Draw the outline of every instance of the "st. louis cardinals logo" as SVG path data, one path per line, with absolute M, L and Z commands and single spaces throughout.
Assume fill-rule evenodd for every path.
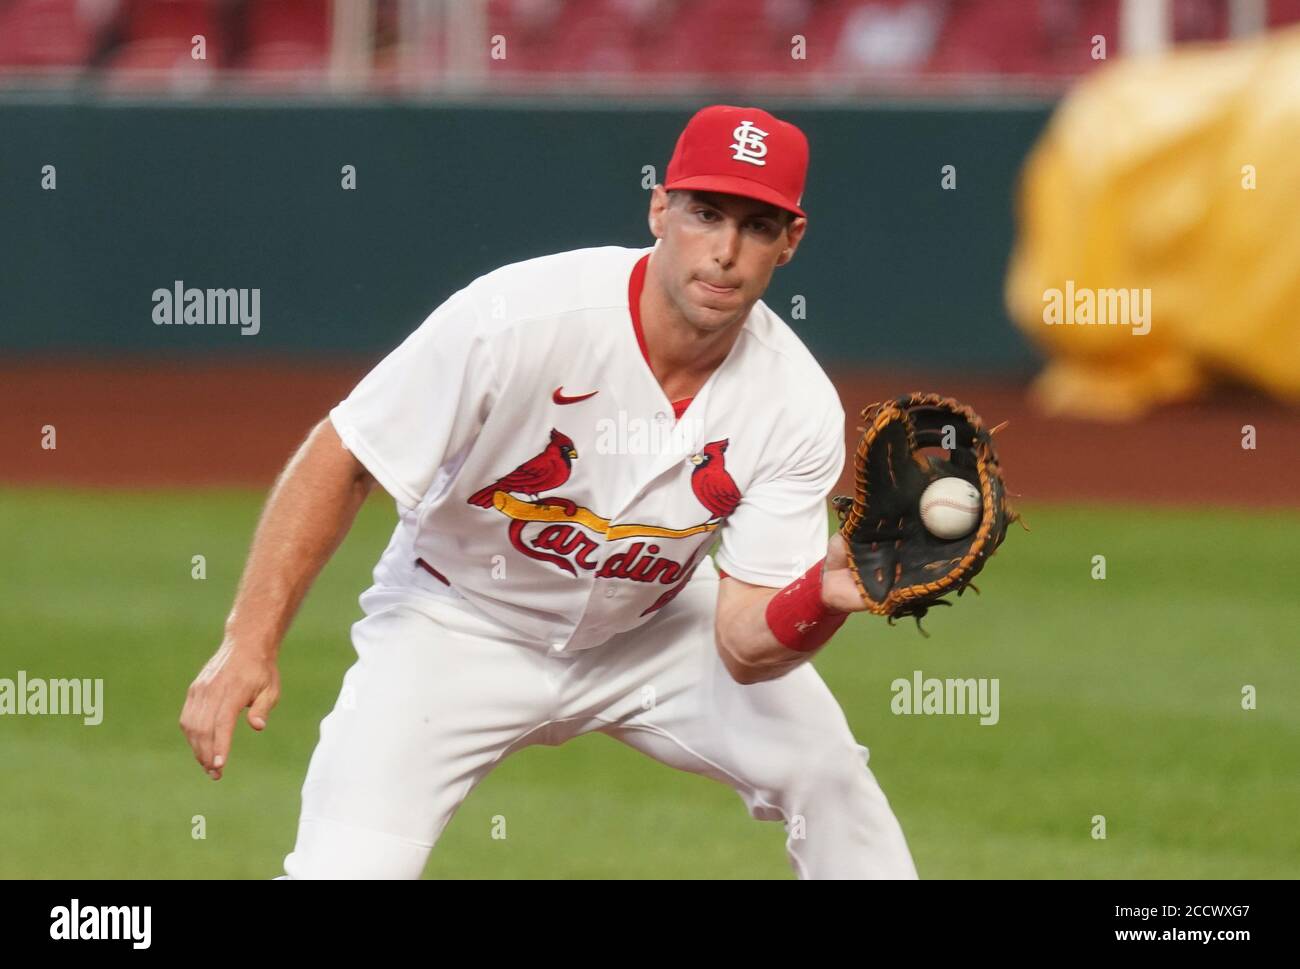
M 725 465 L 726 439 L 709 443 L 689 460 L 693 465 L 691 489 L 710 516 L 703 522 L 682 528 L 636 523 L 612 523 L 609 519 L 556 494 L 540 499 L 539 494 L 562 487 L 570 478 L 578 453 L 570 437 L 553 428 L 545 450 L 469 497 L 468 503 L 497 510 L 509 519 L 508 536 L 512 546 L 524 556 L 547 563 L 576 576 L 579 568 L 601 577 L 673 586 L 641 615 L 654 611 L 671 601 L 690 578 L 708 546 L 702 542 L 684 563 L 662 554 L 662 546 L 653 540 L 668 541 L 715 531 L 740 503 L 741 494 Z M 601 561 L 596 559 L 604 543 L 632 538 L 644 539 Z
M 571 474 L 573 461 L 579 456 L 571 439 L 553 428 L 550 433 L 550 442 L 541 453 L 525 462 L 508 474 L 477 492 L 468 499 L 469 503 L 486 508 L 492 507 L 495 495 L 515 492 L 529 495 L 536 499 L 541 492 L 552 490 L 566 483 Z
M 741 496 L 730 474 L 726 469 L 724 455 L 729 442 L 726 439 L 706 444 L 701 453 L 692 456 L 690 460 L 695 466 L 691 480 L 692 489 L 697 498 L 711 514 L 712 519 L 719 522 L 731 514 L 739 503 Z
M 766 165 L 764 159 L 767 153 L 767 147 L 763 139 L 767 137 L 768 132 L 758 129 L 752 121 L 746 120 L 739 125 L 733 130 L 732 135 L 736 140 L 730 147 L 734 150 L 733 159 L 749 163 L 761 167 Z

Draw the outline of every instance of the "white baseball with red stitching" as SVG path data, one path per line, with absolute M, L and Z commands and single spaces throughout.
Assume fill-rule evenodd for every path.
M 934 480 L 921 495 L 920 512 L 923 523 L 929 532 L 940 539 L 951 540 L 963 537 L 971 533 L 979 521 L 982 506 L 980 492 L 966 480 L 958 477 L 945 477 Z

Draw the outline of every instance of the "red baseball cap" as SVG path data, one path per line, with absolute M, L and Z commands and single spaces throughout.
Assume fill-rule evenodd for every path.
M 725 105 L 713 105 L 700 110 L 689 121 L 678 140 L 668 167 L 664 189 L 712 191 L 756 199 L 790 211 L 801 217 L 806 215 L 800 205 L 805 185 L 809 155 L 808 141 L 802 131 L 793 124 L 779 120 L 765 110 Z

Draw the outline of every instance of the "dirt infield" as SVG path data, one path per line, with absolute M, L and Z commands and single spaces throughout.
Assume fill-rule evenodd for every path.
M 116 361 L 111 363 L 34 363 L 0 368 L 0 481 L 12 484 L 50 484 L 100 487 L 268 485 L 308 429 L 342 398 L 373 361 L 347 363 L 211 364 Z M 1029 407 L 1023 387 L 990 380 L 902 374 L 836 374 L 836 382 L 850 418 L 845 439 L 856 443 L 856 415 L 863 404 L 913 390 L 941 390 L 973 406 L 990 424 L 1011 421 L 997 437 L 1009 486 L 1027 501 L 1068 500 L 1201 503 L 1275 507 L 1300 505 L 1300 414 L 1245 392 L 1222 394 L 1207 402 L 1165 409 L 1140 422 L 1118 425 L 1044 418 Z M 1255 427 L 1256 449 L 1242 448 L 1243 424 Z M 43 427 L 54 426 L 56 448 L 42 449 Z

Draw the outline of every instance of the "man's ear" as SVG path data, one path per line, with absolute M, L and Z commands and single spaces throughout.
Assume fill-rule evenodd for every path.
M 662 239 L 665 232 L 665 222 L 666 214 L 669 204 L 669 196 L 662 184 L 656 184 L 652 191 L 648 215 L 648 225 L 653 236 L 657 239 Z
M 807 219 L 803 217 L 795 217 L 787 228 L 787 244 L 776 262 L 777 267 L 787 265 L 792 259 L 802 239 L 807 227 Z

